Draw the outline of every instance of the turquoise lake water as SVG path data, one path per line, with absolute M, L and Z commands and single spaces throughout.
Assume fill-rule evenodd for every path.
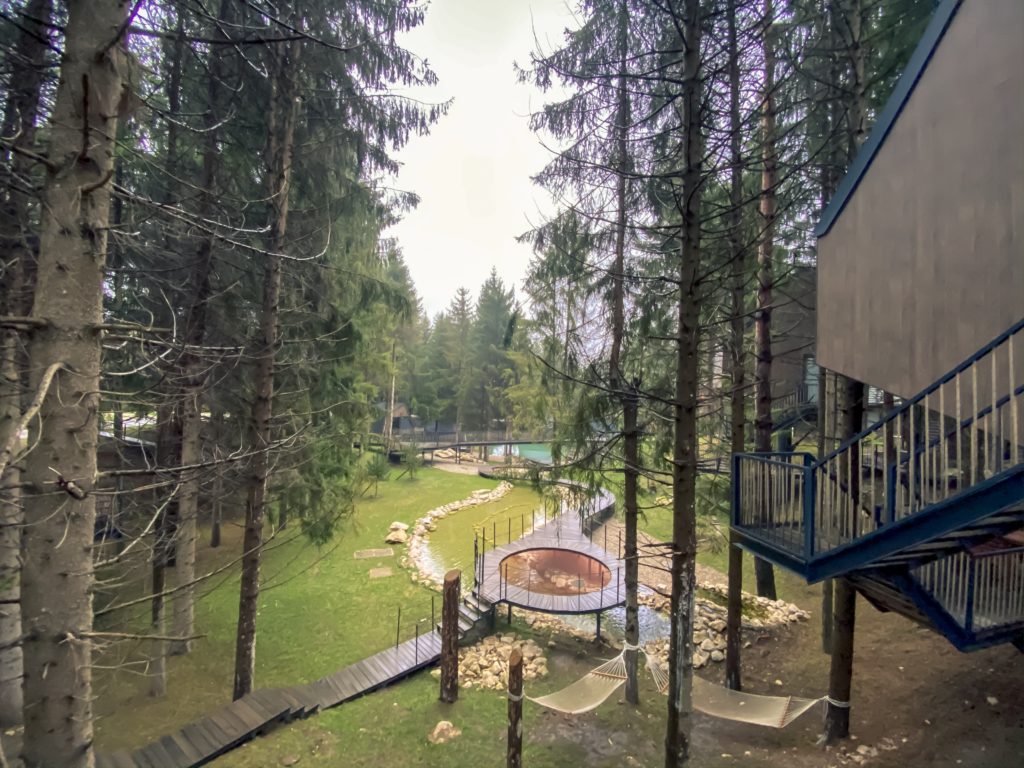
M 543 464 L 550 464 L 552 461 L 552 456 L 549 444 L 525 444 L 511 446 L 511 452 L 513 456 L 517 456 L 535 462 Z M 497 457 L 501 457 L 505 455 L 505 450 L 504 446 L 496 446 L 492 449 L 491 456 Z

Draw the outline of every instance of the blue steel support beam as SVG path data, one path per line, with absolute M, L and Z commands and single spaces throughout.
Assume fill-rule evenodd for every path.
M 800 576 L 807 580 L 807 563 L 797 554 L 781 549 L 766 542 L 757 537 L 756 532 L 734 526 L 733 531 L 736 535 L 738 546 L 746 551 Z
M 970 644 L 972 637 L 930 594 L 926 592 L 910 574 L 904 572 L 890 575 L 891 582 L 908 596 L 921 611 L 933 624 L 938 631 L 943 635 L 959 650 L 965 650 Z

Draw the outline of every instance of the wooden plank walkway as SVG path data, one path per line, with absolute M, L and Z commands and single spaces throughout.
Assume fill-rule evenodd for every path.
M 320 710 L 327 709 L 389 685 L 437 662 L 440 657 L 441 642 L 439 632 L 433 631 L 366 658 L 321 679 L 304 685 L 257 690 L 158 740 L 135 750 L 124 750 L 95 756 L 97 768 L 192 768 L 203 765 L 252 738 L 268 731 L 277 724 L 308 716 Z
M 594 542 L 584 533 L 581 519 L 576 509 L 564 508 L 561 514 L 518 539 L 486 551 L 481 557 L 480 572 L 482 576 L 475 590 L 476 594 L 493 604 L 510 604 L 514 606 L 548 613 L 569 614 L 594 613 L 621 605 L 625 603 L 624 574 L 621 560 Z M 591 557 L 608 569 L 611 577 L 603 589 L 568 595 L 554 595 L 537 592 L 506 582 L 501 575 L 501 562 L 510 555 L 529 550 L 550 548 L 570 550 Z

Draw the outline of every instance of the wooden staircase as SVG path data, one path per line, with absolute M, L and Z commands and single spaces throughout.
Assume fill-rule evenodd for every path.
M 1023 319 L 937 381 L 821 460 L 805 453 L 736 454 L 733 458 L 733 528 L 745 548 L 812 581 L 841 576 L 849 578 L 863 595 L 879 608 L 897 611 L 943 634 L 961 651 L 1006 642 L 1024 643 L 1024 534 L 1014 539 L 1024 528 L 1024 323 Z

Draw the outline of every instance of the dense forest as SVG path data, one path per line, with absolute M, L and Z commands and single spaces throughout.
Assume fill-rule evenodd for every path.
M 934 7 L 930 0 L 585 0 L 557 48 L 523 51 L 515 76 L 554 97 L 529 119 L 541 139 L 559 149 L 534 181 L 560 205 L 558 214 L 522 236 L 536 253 L 522 288 L 504 284 L 496 271 L 479 287 L 454 284 L 448 310 L 428 318 L 389 226 L 418 202 L 413 191 L 395 191 L 396 152 L 444 118 L 448 103 L 428 104 L 402 94 L 436 80 L 427 63 L 402 43 L 430 9 L 411 0 L 152 0 L 0 1 L 1 175 L 0 516 L 0 723 L 24 725 L 24 761 L 29 766 L 93 766 L 93 699 L 90 668 L 95 646 L 141 637 L 120 620 L 126 573 L 148 615 L 153 693 L 160 696 L 167 656 L 204 652 L 194 606 L 207 575 L 196 569 L 196 549 L 219 545 L 221 520 L 243 521 L 234 677 L 236 699 L 254 688 L 261 556 L 269 536 L 288 525 L 318 545 L 330 541 L 371 477 L 361 440 L 400 401 L 426 425 L 548 433 L 565 474 L 622 487 L 626 513 L 627 641 L 636 643 L 636 524 L 642 485 L 672 497 L 672 631 L 666 766 L 688 760 L 698 462 L 702 458 L 771 445 L 772 313 L 802 299 L 792 284 L 814 261 L 813 226 L 886 100 Z M 848 417 L 832 437 L 853 429 L 864 386 L 844 380 Z M 771 567 L 758 563 L 758 591 L 773 594 Z M 830 713 L 842 733 L 846 711 Z

